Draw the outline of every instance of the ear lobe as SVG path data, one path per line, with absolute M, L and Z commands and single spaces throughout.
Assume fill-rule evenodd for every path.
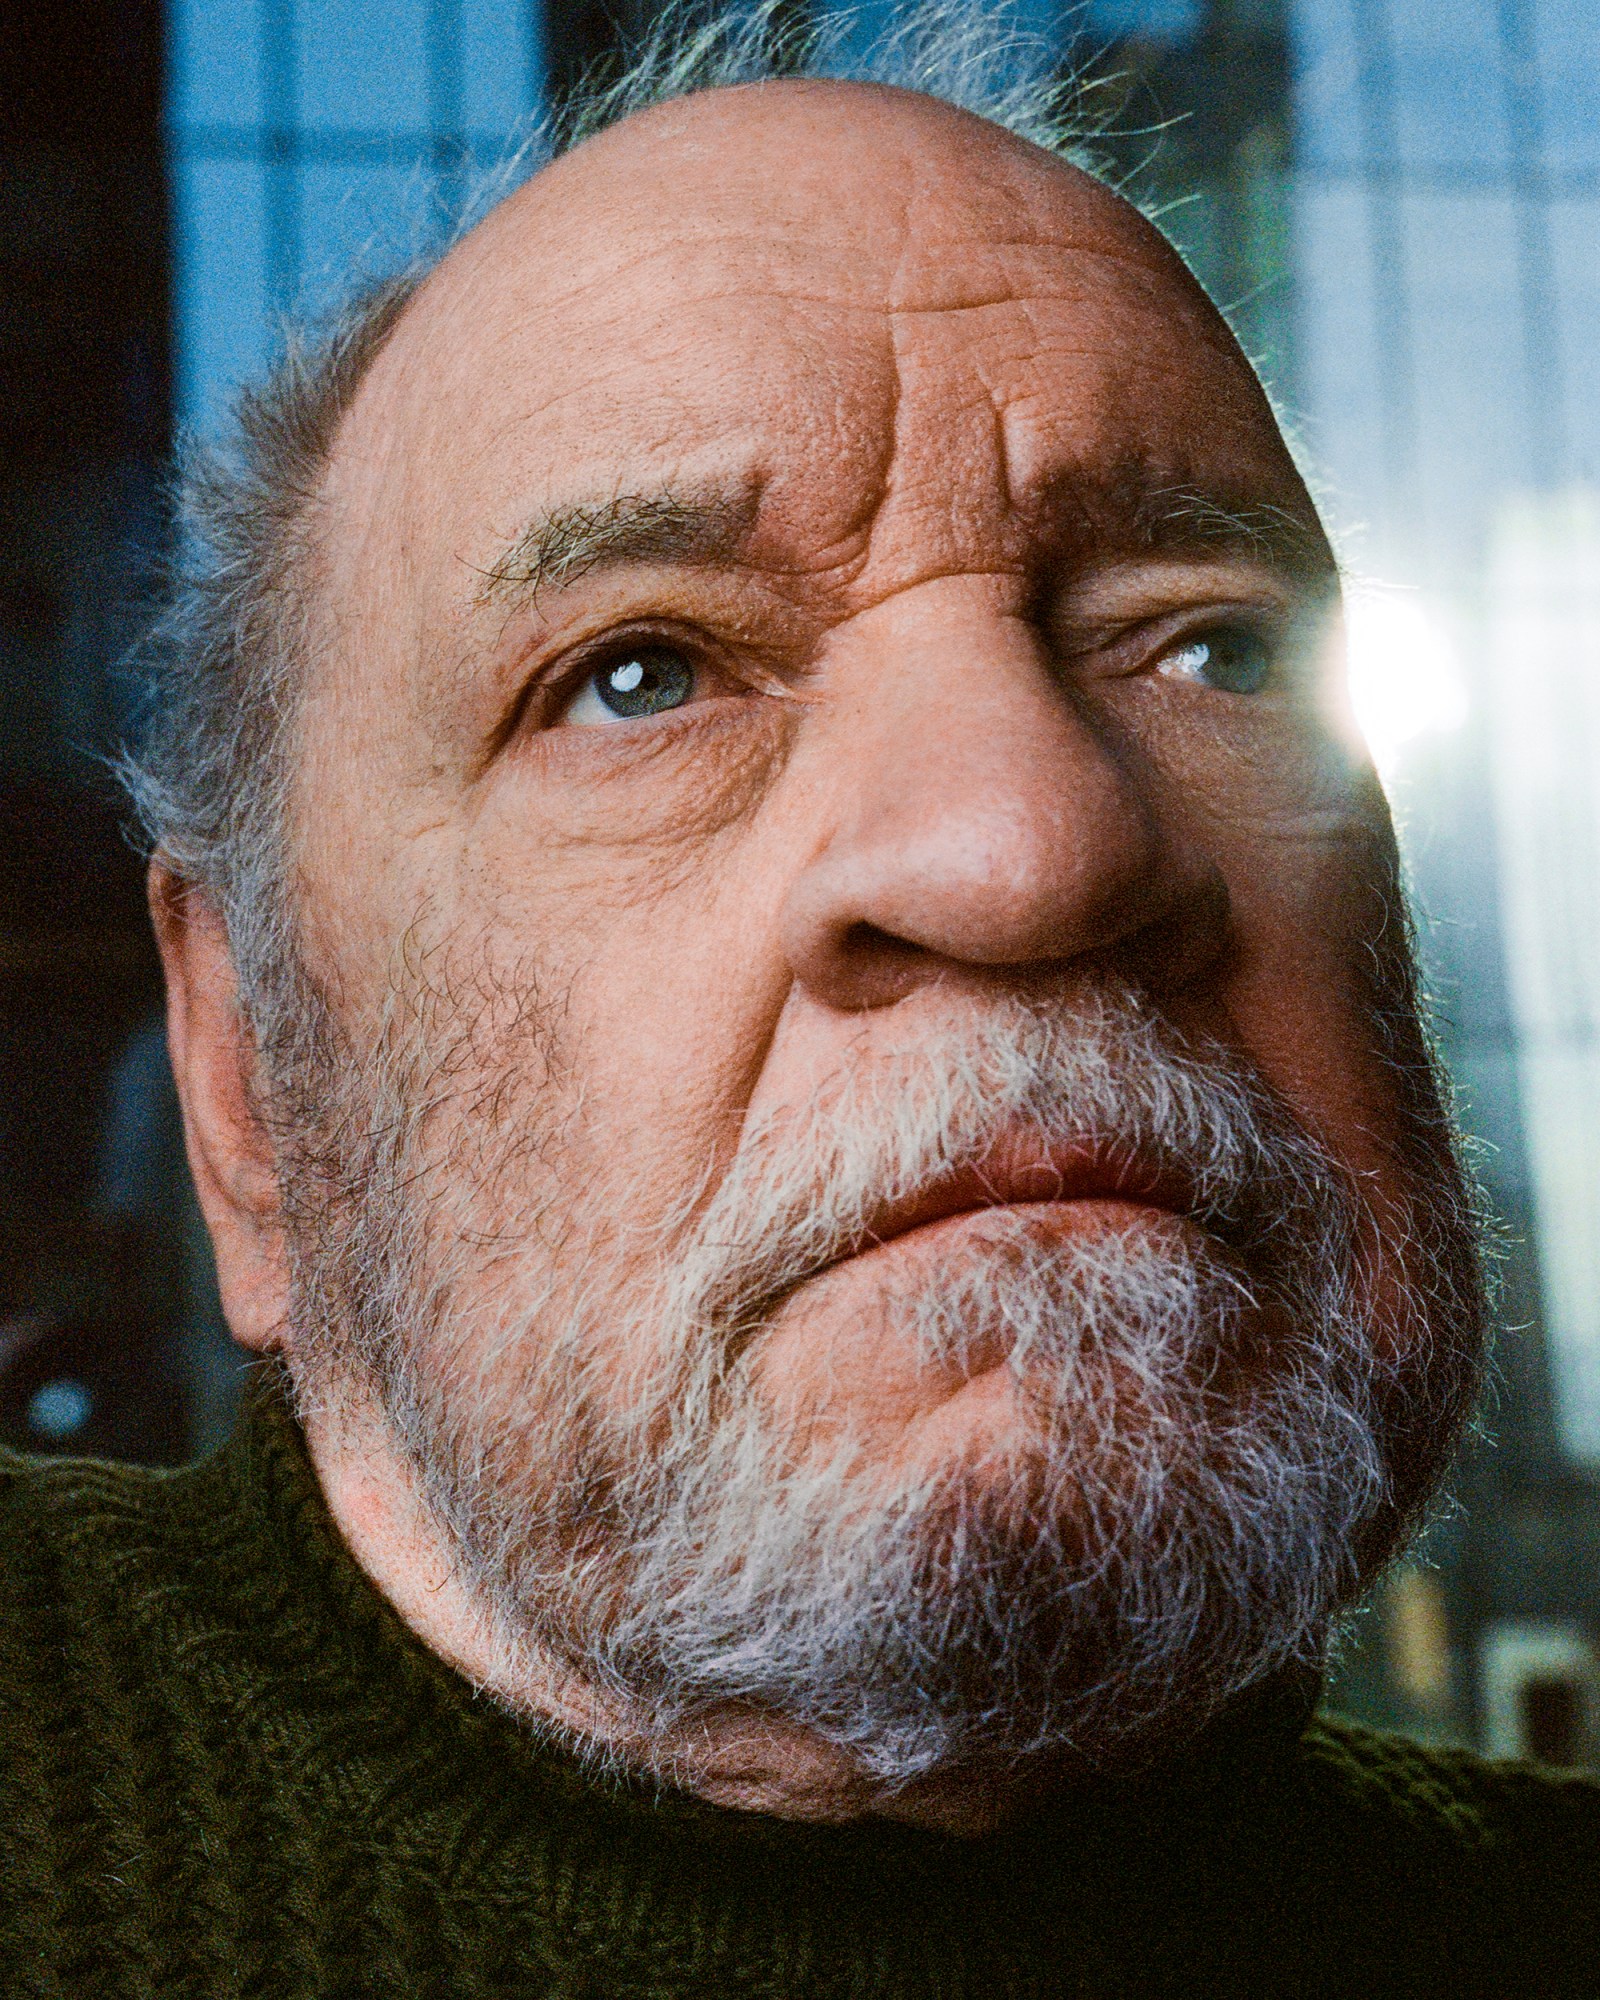
M 149 905 L 166 977 L 169 1050 L 182 1111 L 187 1155 L 215 1253 L 223 1307 L 232 1333 L 245 1345 L 263 1351 L 285 1345 L 288 1273 L 273 1145 L 255 1109 L 255 1043 L 239 1009 L 237 981 L 224 923 L 212 900 L 156 856 L 148 875 Z

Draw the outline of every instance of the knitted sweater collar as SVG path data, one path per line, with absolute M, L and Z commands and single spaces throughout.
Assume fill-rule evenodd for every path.
M 286 1376 L 275 1363 L 257 1370 L 244 1399 L 240 1420 L 228 1444 L 198 1471 L 215 1530 L 233 1531 L 248 1548 L 251 1572 L 267 1556 L 284 1591 L 293 1592 L 308 1615 L 276 1636 L 293 1650 L 298 1670 L 315 1671 L 335 1633 L 342 1669 L 360 1664 L 397 1699 L 447 1725 L 464 1723 L 496 1733 L 544 1776 L 616 1799 L 635 1797 L 654 1813 L 690 1811 L 714 1824 L 749 1825 L 763 1816 L 701 1805 L 652 1783 L 635 1786 L 585 1775 L 575 1759 L 538 1738 L 429 1650 L 407 1627 L 351 1555 L 329 1513 L 292 1405 Z M 1241 1761 L 1276 1760 L 1296 1745 L 1321 1698 L 1321 1677 L 1313 1672 L 1280 1673 L 1235 1705 L 1177 1761 L 1153 1774 L 1140 1789 L 1206 1784 Z

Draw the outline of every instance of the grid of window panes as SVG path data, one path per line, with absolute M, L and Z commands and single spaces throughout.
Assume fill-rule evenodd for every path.
M 168 131 L 173 206 L 177 405 L 181 423 L 209 430 L 236 384 L 260 371 L 286 312 L 313 309 L 360 271 L 382 272 L 424 242 L 456 204 L 465 178 L 498 162 L 538 110 L 543 73 L 541 10 L 536 0 L 173 0 L 168 22 Z
M 1358 692 L 1387 751 L 1424 906 L 1443 919 L 1428 937 L 1447 1018 L 1448 1046 L 1500 1205 L 1536 1245 L 1541 1318 L 1553 1367 L 1559 1439 L 1574 1458 L 1600 1461 L 1600 619 L 1600 376 L 1590 356 L 1600 315 L 1600 13 L 1591 0 L 1295 0 L 1296 236 L 1303 435 L 1334 515 L 1353 526 L 1356 563 L 1399 590 L 1375 598 L 1357 633 Z

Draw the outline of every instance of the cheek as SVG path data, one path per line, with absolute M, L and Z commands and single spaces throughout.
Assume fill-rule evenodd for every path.
M 1342 1161 L 1361 1173 L 1382 1170 L 1406 1112 L 1401 1081 L 1387 1054 L 1385 1026 L 1379 1015 L 1407 1002 L 1405 980 L 1396 976 L 1408 950 L 1406 921 L 1387 840 L 1360 825 L 1280 847 L 1233 872 L 1237 950 L 1228 1003 L 1242 1038 L 1298 1113 Z
M 525 1014 L 524 1027 L 544 1028 L 551 1053 L 547 1098 L 558 1102 L 570 1165 L 649 1193 L 651 1208 L 695 1178 L 759 1061 L 782 1001 L 782 973 L 775 954 L 777 885 L 768 894 L 761 844 L 752 825 L 782 749 L 782 719 L 752 716 L 747 725 L 677 732 L 622 756 L 601 745 L 563 743 L 509 757 L 485 787 L 466 823 L 435 847 L 411 885 L 412 909 L 425 908 L 433 935 L 481 941 L 481 1001 L 490 1014 Z
M 1230 738 L 1172 731 L 1160 748 L 1159 779 L 1170 812 L 1224 874 L 1232 909 L 1232 946 L 1219 998 L 1227 1017 L 1225 1030 L 1250 1052 L 1279 1091 L 1340 1159 L 1362 1172 L 1387 1157 L 1383 1139 L 1403 1115 L 1395 1078 L 1375 1029 L 1382 968 L 1405 964 L 1408 933 L 1387 806 L 1373 776 L 1334 736 L 1304 718 L 1268 714 Z
M 1367 1291 L 1368 1326 L 1379 1352 L 1391 1358 L 1414 1339 L 1415 1273 L 1409 1270 L 1419 1166 L 1434 1199 L 1446 1200 L 1455 1175 L 1439 1136 L 1440 1108 L 1415 1011 L 1394 1030 L 1392 1017 L 1410 1008 L 1408 934 L 1387 830 L 1358 820 L 1336 836 L 1328 832 L 1282 849 L 1275 866 L 1235 871 L 1235 910 L 1239 949 L 1226 998 L 1231 1030 L 1300 1120 L 1353 1178 L 1362 1210 L 1360 1268 Z
M 591 1208 L 646 1228 L 669 1217 L 731 1153 L 787 991 L 788 975 L 777 941 L 781 884 L 767 884 L 754 842 L 729 842 L 731 851 L 695 870 L 674 871 L 654 895 L 591 880 L 587 871 L 551 871 L 501 887 L 495 899 L 494 927 L 507 982 L 528 993 L 536 981 L 552 1044 L 549 1090 L 559 1112 L 564 1169 Z

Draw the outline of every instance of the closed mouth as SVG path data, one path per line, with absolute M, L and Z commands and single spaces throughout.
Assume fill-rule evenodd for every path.
M 1159 1165 L 1126 1148 L 1089 1145 L 1053 1148 L 1032 1133 L 1001 1133 L 980 1155 L 955 1167 L 901 1200 L 885 1204 L 872 1215 L 861 1237 L 860 1249 L 876 1248 L 914 1231 L 961 1215 L 1001 1208 L 1107 1202 L 1183 1215 L 1195 1212 L 1194 1190 L 1166 1162 Z

